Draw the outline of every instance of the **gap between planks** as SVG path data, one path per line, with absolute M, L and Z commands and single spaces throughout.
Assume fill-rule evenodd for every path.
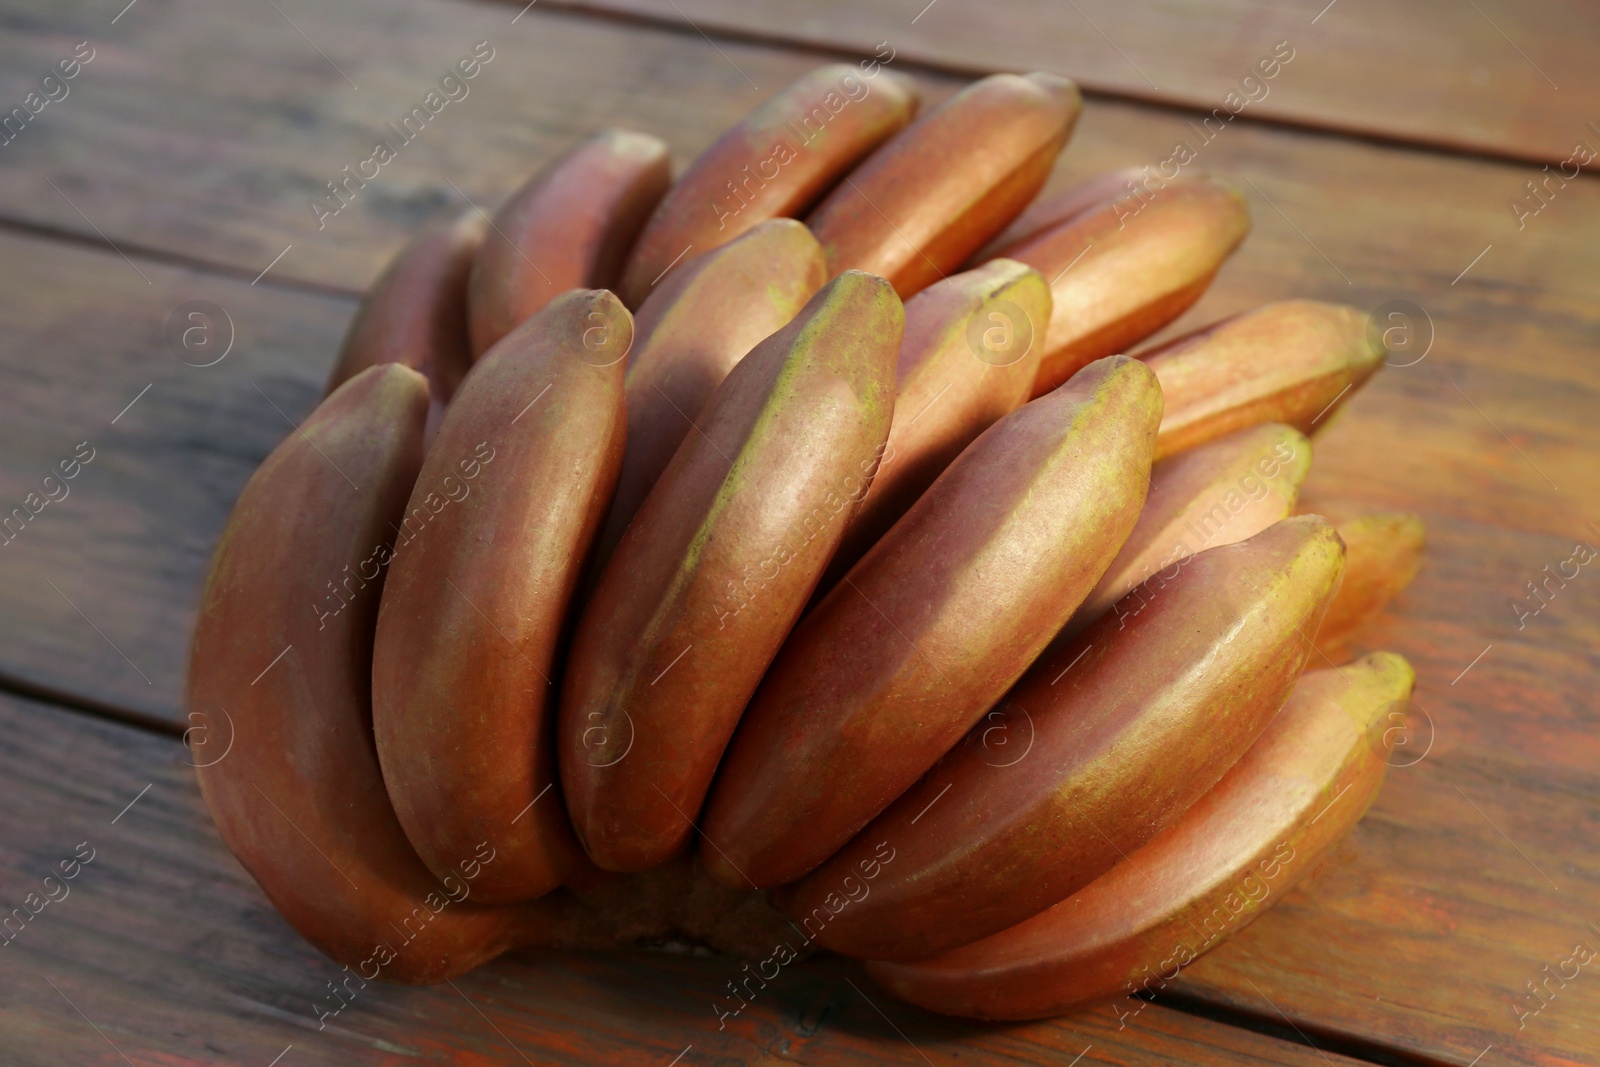
M 36 240 L 49 241 L 111 255 L 119 253 L 149 263 L 216 277 L 242 281 L 262 288 L 359 302 L 365 295 L 362 290 L 302 279 L 284 273 L 253 273 L 250 269 L 185 253 L 175 252 L 121 239 L 116 245 L 103 236 L 82 232 L 65 227 L 12 217 L 0 210 L 0 232 Z
M 639 27 L 711 43 L 722 42 L 747 45 L 832 60 L 859 58 L 860 53 L 846 46 L 791 38 L 777 32 L 767 33 L 714 23 L 692 23 L 663 15 L 613 8 L 598 0 L 538 0 L 535 10 L 550 15 Z M 1240 112 L 1233 118 L 1257 126 L 1393 148 L 1402 148 L 1423 154 L 1501 165 L 1554 164 L 1560 161 L 1529 152 L 1475 148 L 1444 141 L 1426 141 L 1307 118 Z M 1093 86 L 1078 82 L 1083 99 L 1135 104 L 1166 112 L 1191 116 L 1207 112 L 1203 103 L 1185 101 L 1163 93 Z M 979 64 L 907 55 L 895 59 L 897 69 L 935 76 L 968 80 L 997 73 L 997 69 Z M 463 3 L 522 9 L 522 0 L 455 0 Z M 1588 165 L 1580 169 L 1580 176 L 1600 180 L 1600 170 Z
M 1174 993 L 1164 998 L 1149 996 L 1139 998 L 1179 1013 L 1271 1037 L 1289 1044 L 1310 1048 L 1324 1054 L 1330 1053 L 1360 1062 L 1386 1067 L 1465 1067 L 1459 1061 L 1425 1055 L 1340 1032 L 1293 1022 L 1285 1016 L 1253 1011 L 1227 1003 L 1207 1000 L 1190 994 Z

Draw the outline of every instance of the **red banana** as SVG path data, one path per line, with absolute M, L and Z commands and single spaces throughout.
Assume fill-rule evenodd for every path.
M 553 904 L 544 901 L 514 909 L 481 907 L 475 900 L 478 881 L 509 858 L 506 840 L 487 834 L 462 844 L 435 875 L 419 860 L 393 814 L 373 746 L 369 694 L 373 629 L 395 529 L 422 458 L 428 391 L 422 376 L 402 366 L 384 365 L 361 372 L 334 392 L 257 470 L 241 494 L 219 544 L 204 591 L 190 658 L 187 698 L 190 720 L 204 730 L 205 743 L 197 748 L 200 788 L 220 834 L 291 926 L 350 972 L 344 986 L 377 978 L 412 983 L 435 982 L 471 969 L 514 944 L 537 941 L 559 918 Z
M 618 291 L 629 308 L 639 308 L 652 288 L 692 257 L 705 254 L 771 217 L 798 217 L 875 147 L 904 127 L 916 112 L 918 95 L 913 82 L 882 70 L 875 60 L 860 65 L 834 64 L 811 71 L 747 115 L 698 156 L 657 207 L 629 258 Z
M 1381 342 L 1368 327 L 1368 316 L 1351 307 L 1304 300 L 1294 300 L 1265 305 L 1140 354 L 1161 381 L 1166 405 L 1157 452 L 1163 457 L 1245 427 L 1268 421 L 1283 422 L 1307 433 L 1325 423 L 1334 409 L 1377 370 L 1385 354 Z
M 702 855 L 711 874 L 728 885 L 770 886 L 795 879 L 824 861 L 938 759 L 1018 678 L 1099 578 L 1133 525 L 1143 502 L 1153 435 L 1160 416 L 1160 393 L 1141 363 L 1118 356 L 1092 365 L 1061 389 L 1010 414 L 981 434 L 791 634 L 747 710 L 721 768 L 706 811 Z
M 1152 469 L 1150 490 L 1140 519 L 1107 572 L 1065 628 L 1057 642 L 1075 635 L 1152 575 L 1201 550 L 1246 540 L 1291 514 L 1311 461 L 1311 445 L 1301 433 L 1279 423 L 1248 429 L 1157 463 Z
M 1000 250 L 1014 245 L 1078 216 L 1086 211 L 1120 199 L 1131 209 L 1139 196 L 1138 187 L 1143 183 L 1148 194 L 1150 180 L 1144 166 L 1133 166 L 1116 170 L 1099 173 L 1048 196 L 1042 196 L 1034 201 L 1008 226 L 973 257 L 975 263 L 985 262 L 999 254 Z
M 1394 512 L 1342 515 L 1317 506 L 1336 526 L 1347 547 L 1347 561 L 1343 581 L 1316 635 L 1317 648 L 1325 655 L 1337 655 L 1345 644 L 1414 580 L 1422 565 L 1426 542 L 1426 528 L 1420 516 L 1410 513 Z
M 368 290 L 347 331 L 325 393 L 329 393 L 369 366 L 394 362 L 418 371 L 428 379 L 430 394 L 429 437 L 472 362 L 467 326 L 467 279 L 487 225 L 481 215 L 472 210 L 424 228 L 405 245 Z
M 599 560 L 606 559 L 680 443 L 690 435 L 708 398 L 731 370 L 753 347 L 786 325 L 827 281 L 821 249 L 804 225 L 792 219 L 768 219 L 732 241 L 695 260 L 653 290 L 636 313 L 635 340 L 625 376 L 627 419 L 626 449 L 616 490 L 600 541 Z
M 1404 658 L 1379 652 L 1341 669 L 1307 672 L 1265 732 L 1221 782 L 1170 827 L 1075 895 L 1020 924 L 932 959 L 911 963 L 868 963 L 869 973 L 898 998 L 930 1010 L 982 1019 L 1039 1019 L 1130 994 L 1158 994 L 1195 958 L 1244 928 L 1316 868 L 1367 810 L 1380 788 L 1387 769 L 1382 729 L 1400 729 L 1415 676 Z
M 592 861 L 607 870 L 644 871 L 670 859 L 686 845 L 720 757 L 762 675 L 811 593 L 876 465 L 888 432 L 894 368 L 904 317 L 899 299 L 883 278 L 847 271 L 822 290 L 789 325 L 755 347 L 718 388 L 623 537 L 583 614 L 567 664 L 559 721 L 562 782 L 575 827 Z
M 575 288 L 614 288 L 626 255 L 670 183 L 670 161 L 666 144 L 653 136 L 609 128 L 595 134 L 533 176 L 498 209 L 472 267 L 469 290 L 470 333 L 474 358 L 480 358 L 499 340 L 562 293 Z
M 1052 284 L 1053 312 L 1034 393 L 1046 393 L 1092 360 L 1123 351 L 1177 317 L 1197 300 L 1249 229 L 1249 212 L 1242 195 L 1203 178 L 1172 182 L 1132 214 L 1120 201 L 1109 201 L 1071 217 L 1056 226 L 1000 250 L 1000 254 L 1037 268 Z
M 796 920 L 823 923 L 816 940 L 834 951 L 869 959 L 919 960 L 996 933 L 1045 909 L 1087 885 L 1180 816 L 1240 758 L 1283 704 L 1310 654 L 1312 635 L 1337 587 L 1345 551 L 1333 527 L 1318 516 L 1285 519 L 1252 539 L 1190 556 L 1141 611 L 1110 614 L 1033 666 L 999 706 L 1000 716 L 974 734 L 846 846 L 779 901 Z M 865 899 L 835 908 L 841 889 L 886 844 L 894 853 Z M 994 746 L 997 729 L 1007 744 Z
M 1055 75 L 1036 73 L 1024 76 L 998 74 L 977 81 L 907 128 L 845 178 L 812 213 L 809 223 L 827 254 L 830 270 L 860 269 L 885 276 L 904 298 L 959 269 L 977 249 L 1022 211 L 1044 184 L 1081 111 L 1081 97 L 1075 83 Z
M 502 903 L 541 895 L 563 882 L 582 860 L 555 787 L 554 732 L 556 653 L 583 560 L 615 483 L 623 445 L 622 363 L 631 342 L 631 317 L 610 292 L 580 289 L 559 297 L 497 344 L 475 368 L 452 403 L 416 483 L 401 526 L 378 624 L 372 675 L 376 744 L 396 814 L 421 858 L 435 871 L 446 870 L 470 843 L 488 838 L 500 848 L 500 857 L 478 880 L 479 899 Z
M 1049 289 L 1038 273 L 1014 261 L 998 260 L 931 285 L 905 304 L 906 328 L 898 360 L 894 418 L 881 464 L 818 588 L 824 594 L 893 525 L 961 451 L 989 426 L 1028 400 L 1050 306 Z

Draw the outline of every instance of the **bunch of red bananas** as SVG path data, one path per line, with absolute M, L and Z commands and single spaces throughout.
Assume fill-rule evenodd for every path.
M 1108 174 L 1034 204 L 1081 107 L 1073 83 L 1048 75 L 986 77 L 919 118 L 910 82 L 868 64 L 816 70 L 746 117 L 671 182 L 667 147 L 649 136 L 607 130 L 550 164 L 488 219 L 476 214 L 418 235 L 377 282 L 353 324 L 328 398 L 253 476 L 237 503 L 207 580 L 190 669 L 189 710 L 234 723 L 232 752 L 199 772 L 219 832 L 294 928 L 362 980 L 441 981 L 512 948 L 694 942 L 780 964 L 818 946 L 860 958 L 896 996 L 945 1012 L 995 1018 L 1049 1015 L 1170 976 L 1277 900 L 1355 824 L 1377 792 L 1414 677 L 1400 657 L 1381 652 L 1335 668 L 1341 642 L 1411 579 L 1422 557 L 1415 517 L 1294 515 L 1312 454 L 1306 437 L 1384 358 L 1364 314 L 1307 300 L 1272 304 L 1132 357 L 1121 355 L 1194 303 L 1249 227 L 1243 199 L 1207 179 Z

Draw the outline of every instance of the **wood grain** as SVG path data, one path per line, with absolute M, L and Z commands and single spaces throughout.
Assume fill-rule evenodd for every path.
M 1037 69 L 1066 74 L 1091 91 L 1211 112 L 1232 92 L 1255 98 L 1243 111 L 1254 118 L 1551 164 L 1567 159 L 1577 139 L 1600 146 L 1600 138 L 1588 125 L 1600 80 L 1590 46 L 1600 33 L 1600 12 L 1578 0 L 1534 6 L 1480 0 L 1470 5 L 1440 0 L 1401 4 L 1364 0 L 1265 5 L 1244 0 L 1169 0 L 1153 5 L 1128 5 L 1109 0 L 996 0 L 980 4 L 830 0 L 798 6 L 769 0 L 563 0 L 561 7 L 638 15 L 664 26 L 849 52 L 868 52 L 885 40 L 906 60 L 968 75 Z M 1264 87 L 1240 83 L 1281 42 L 1288 42 L 1295 58 Z
M 232 33 L 229 14 L 181 0 L 118 26 L 133 39 L 107 54 L 124 84 L 96 86 L 92 64 L 79 76 L 79 91 L 9 146 L 15 166 L 0 171 L 0 213 L 96 236 L 45 180 L 58 184 L 111 239 L 230 266 L 251 277 L 293 242 L 267 279 L 294 278 L 355 290 L 364 286 L 418 220 L 448 208 L 456 187 L 491 204 L 552 150 L 609 121 L 662 132 L 681 158 L 696 151 L 757 98 L 740 71 L 770 92 L 812 61 L 766 48 L 710 44 L 673 34 L 529 12 L 514 28 L 498 6 L 415 0 L 373 11 L 342 4 L 296 13 L 296 24 L 315 40 L 347 41 L 372 78 L 359 94 L 325 64 L 300 62 L 305 42 L 285 33 Z M 1600 186 L 1590 179 L 1570 183 L 1520 229 L 1508 206 L 1529 171 L 1249 125 L 1232 126 L 1204 146 L 1183 117 L 1134 106 L 1091 103 L 1059 168 L 1058 181 L 1129 163 L 1161 161 L 1180 137 L 1196 144 L 1199 157 L 1187 170 L 1211 172 L 1244 188 L 1256 214 L 1256 232 L 1213 290 L 1178 328 L 1284 295 L 1320 296 L 1370 307 L 1396 297 L 1418 301 L 1432 317 L 1439 337 L 1428 361 L 1381 377 L 1355 411 L 1393 400 L 1406 411 L 1407 447 L 1398 450 L 1366 420 L 1325 455 L 1387 499 L 1429 492 L 1448 510 L 1550 531 L 1572 526 L 1571 496 L 1592 470 L 1583 412 L 1593 411 L 1600 374 L 1587 356 L 1600 332 L 1587 282 L 1600 266 Z M 503 45 L 457 113 L 442 112 L 424 138 L 318 235 L 303 195 L 374 128 L 453 56 L 452 33 L 466 41 L 486 33 Z M 9 37 L 23 58 L 47 56 L 72 26 Z M 200 61 L 208 45 L 227 35 L 254 51 L 228 66 Z M 218 109 L 239 118 L 238 136 L 209 125 Z M 1460 468 L 1467 486 L 1435 475 L 1443 466 Z M 188 128 L 181 152 L 168 142 L 173 125 Z M 926 84 L 933 98 L 952 86 L 936 78 Z M 1537 353 L 1513 363 L 1506 352 Z
M 398 4 L 286 0 L 278 5 L 304 38 L 269 4 L 226 9 L 198 0 L 138 5 L 110 29 L 97 13 L 64 8 L 30 15 L 0 41 L 0 66 L 15 78 L 0 85 L 18 98 L 28 90 L 23 72 L 46 69 L 78 39 L 92 38 L 99 53 L 73 82 L 71 96 L 47 107 L 4 150 L 7 166 L 0 169 L 0 215 L 122 246 L 190 257 L 253 277 L 288 248 L 268 275 L 360 292 L 418 224 L 473 202 L 489 210 L 556 154 L 608 123 L 652 132 L 672 145 L 680 165 L 734 120 L 818 62 L 813 56 L 722 45 L 734 65 L 700 38 L 533 9 L 512 23 L 518 9 L 464 0 L 406 0 Z M 479 40 L 494 51 L 459 102 L 448 103 L 406 144 L 391 130 Z M 349 205 L 319 221 L 311 206 L 371 154 L 379 137 L 394 142 L 396 157 L 363 186 L 348 186 Z
M 1 675 L 127 709 L 180 728 L 182 675 L 198 592 L 215 540 L 244 482 L 270 450 L 314 407 L 354 302 L 347 298 L 294 292 L 140 260 L 135 268 L 109 251 L 0 233 L 6 284 L 0 287 L 0 367 L 7 385 L 0 402 L 0 510 L 14 525 L 0 528 Z M 223 308 L 214 344 L 223 345 L 231 318 L 233 349 L 214 366 L 194 366 L 213 357 L 169 345 L 166 326 L 175 309 L 199 299 Z M 59 469 L 86 441 L 91 459 L 68 481 Z
M 1136 1065 L 1348 1065 L 1357 1061 L 1149 1005 L 1122 1028 L 1109 1007 L 1061 1021 L 1004 1027 L 975 1026 L 938 1018 L 893 1003 L 857 968 L 835 958 L 793 965 L 722 1029 L 712 1006 L 742 961 L 659 953 L 531 954 L 491 965 L 452 985 L 420 989 L 368 984 L 321 1029 L 313 1002 L 333 1003 L 326 984 L 342 974 L 283 924 L 211 829 L 181 743 L 142 731 L 0 696 L 0 729 L 17 741 L 0 752 L 8 803 L 0 807 L 0 904 L 17 906 L 84 843 L 94 857 L 32 918 L 0 948 L 0 1063 L 92 1066 L 221 1064 L 293 1065 L 674 1063 L 682 1065 L 806 1063 L 815 1065 L 1069 1063 Z
M 1309 886 L 1292 894 L 1239 937 L 1198 961 L 1173 990 L 1277 1021 L 1283 1011 L 1309 1032 L 1375 1037 L 1432 1061 L 1465 1065 L 1493 1044 L 1484 1064 L 1584 1064 L 1600 1062 L 1600 982 L 1585 969 L 1520 1029 L 1514 1002 L 1538 1007 L 1523 983 L 1542 983 L 1581 942 L 1600 953 L 1600 874 L 1600 717 L 1592 697 L 1600 651 L 1600 557 L 1519 630 L 1507 602 L 1520 592 L 1510 575 L 1531 576 L 1570 557 L 1575 537 L 1531 536 L 1431 513 L 1428 559 L 1416 582 L 1389 614 L 1356 639 L 1357 648 L 1402 651 L 1418 672 L 1411 744 L 1396 751 L 1385 789 L 1364 821 Z M 1314 470 L 1309 489 L 1330 501 Z
M 70 235 L 78 243 L 0 236 L 0 365 L 11 387 L 0 400 L 0 499 L 10 509 L 85 438 L 97 458 L 0 553 L 0 673 L 183 725 L 176 700 L 190 615 L 205 560 L 238 487 L 289 425 L 253 386 L 297 420 L 314 400 L 353 302 L 306 286 L 354 292 L 371 278 L 415 223 L 460 201 L 447 180 L 487 205 L 551 152 L 608 121 L 656 131 L 687 158 L 763 94 L 815 63 L 813 57 L 619 24 L 501 8 L 423 0 L 376 6 L 285 4 L 285 11 L 362 89 L 354 90 L 268 7 L 224 10 L 181 0 L 136 6 L 110 31 L 64 10 L 12 18 L 0 47 L 8 73 L 50 63 L 91 32 L 107 49 L 14 143 L 0 177 L 0 217 Z M 1587 567 L 1520 630 L 1509 602 L 1583 540 L 1598 546 L 1600 323 L 1591 285 L 1600 272 L 1600 183 L 1572 181 L 1520 227 L 1507 204 L 1534 170 L 1239 122 L 1202 147 L 1194 168 L 1238 184 L 1251 199 L 1257 228 L 1213 289 L 1169 334 L 1270 299 L 1302 295 L 1372 307 L 1403 298 L 1426 309 L 1436 338 L 1425 360 L 1384 370 L 1319 436 L 1310 489 L 1326 498 L 1422 512 L 1434 536 L 1424 574 L 1361 643 L 1405 653 L 1419 669 L 1418 703 L 1435 722 L 1436 747 L 1419 766 L 1396 769 L 1376 808 L 1326 873 L 1188 973 L 1180 993 L 1277 1023 L 1394 1047 L 1427 1063 L 1491 1063 L 1572 1064 L 1600 1059 L 1593 1022 L 1600 979 L 1574 979 L 1519 1031 L 1509 999 L 1563 961 L 1599 911 L 1595 676 L 1600 579 Z M 472 90 L 319 234 L 305 201 L 479 38 L 501 49 Z M 1165 158 L 1178 138 L 1199 142 L 1183 114 L 1091 100 L 1055 184 L 1103 169 Z M 234 314 L 240 345 L 216 368 L 186 367 L 166 349 L 161 326 L 175 305 L 196 296 L 214 300 Z M 141 974 L 139 956 L 183 928 L 171 906 L 136 897 L 106 920 L 116 954 L 77 973 Z M 159 981 L 131 983 L 128 1015 L 181 1042 L 222 1039 L 192 1031 L 179 1000 L 210 993 L 199 979 L 169 997 Z M 231 940 L 272 919 L 257 895 L 185 946 L 228 957 Z M 567 979 L 617 1013 L 658 1009 Z M 740 1055 L 782 1057 L 778 1030 L 760 1030 Z M 41 1034 L 38 1010 L 10 1012 L 6 1033 Z M 1028 1040 L 1015 1055 L 1069 1059 L 1078 1050 Z M 526 1010 L 521 1028 L 567 1010 L 564 1001 Z M 497 969 L 468 991 L 511 989 Z M 467 1007 L 419 1000 L 431 1020 Z M 141 943 L 117 942 L 117 924 L 149 933 Z M 254 287 L 247 283 L 291 242 L 294 248 Z M 209 264 L 232 277 L 170 265 L 173 259 Z M 50 806 L 34 798 L 19 809 L 41 820 Z M 264 966 L 242 950 L 235 974 Z M 105 770 L 61 785 L 81 792 Z M 209 833 L 196 809 L 185 833 Z M 954 84 L 928 78 L 930 99 Z M 257 951 L 282 954 L 278 934 Z

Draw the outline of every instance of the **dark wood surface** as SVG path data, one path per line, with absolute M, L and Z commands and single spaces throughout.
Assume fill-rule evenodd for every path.
M 1307 1062 L 1300 1035 L 1429 1064 L 1600 1062 L 1600 980 L 1584 972 L 1520 1029 L 1511 1005 L 1584 941 L 1600 950 L 1600 717 L 1594 706 L 1600 580 L 1589 566 L 1521 629 L 1509 603 L 1584 540 L 1600 547 L 1600 308 L 1600 184 L 1574 180 L 1520 230 L 1506 202 L 1537 169 L 1250 122 L 1248 111 L 1200 154 L 1200 166 L 1250 197 L 1256 231 L 1180 329 L 1272 299 L 1306 295 L 1363 306 L 1410 299 L 1431 316 L 1435 342 L 1421 363 L 1386 369 L 1319 436 L 1309 491 L 1336 502 L 1421 511 L 1432 533 L 1429 561 L 1417 583 L 1360 641 L 1412 659 L 1434 746 L 1419 765 L 1396 768 L 1375 809 L 1319 878 L 1185 974 L 1180 1006 L 1274 1026 L 1290 1043 L 1181 1013 L 1147 1008 L 1130 1036 L 1107 1014 L 1010 1031 L 969 1030 L 892 1006 L 850 969 L 821 964 L 763 1021 L 722 1047 L 689 992 L 718 985 L 715 961 L 583 957 L 502 964 L 461 985 L 536 1062 L 671 1057 L 687 1043 L 727 1060 L 837 1062 L 910 1055 L 874 1011 L 847 998 L 849 976 L 934 1060 L 1067 1062 L 1088 1043 L 1108 1062 Z M 0 681 L 176 732 L 187 632 L 206 559 L 238 488 L 264 455 L 313 404 L 359 292 L 416 223 L 468 196 L 490 205 L 550 153 L 604 123 L 660 132 L 682 160 L 816 57 L 696 32 L 584 16 L 457 0 L 279 6 L 361 88 L 353 89 L 274 9 L 143 0 L 120 17 L 75 6 L 0 11 L 0 87 L 20 99 L 39 72 L 89 37 L 98 51 L 71 89 L 0 152 L 0 241 L 0 501 L 13 508 L 85 440 L 96 458 L 0 552 Z M 164 821 L 59 908 L 90 927 L 55 944 L 42 967 L 72 1000 L 103 998 L 135 1063 L 267 1062 L 295 1038 L 299 973 L 328 967 L 283 926 L 214 838 L 172 741 L 34 704 L 10 704 L 0 889 L 18 899 L 95 810 L 167 773 L 115 830 L 151 803 Z M 480 38 L 498 50 L 471 90 L 319 234 L 305 201 Z M 384 992 L 353 1032 L 445 1062 L 504 1062 L 513 1055 L 450 990 Z M 1138 103 L 1092 98 L 1054 182 L 1165 156 L 1191 116 Z M 121 1062 L 46 983 L 19 991 L 0 981 L 0 1062 Z M 216 301 L 234 320 L 235 348 L 215 367 L 186 366 L 163 336 L 172 309 L 193 298 Z M 916 25 L 926 60 L 968 70 L 1033 63 L 995 60 L 982 33 L 932 35 L 935 16 L 983 20 L 942 0 Z M 1427 73 L 1483 45 L 1445 20 L 1445 48 L 1387 73 L 1471 116 L 1473 96 L 1441 91 Z M 819 7 L 827 35 L 791 13 L 760 31 L 764 37 L 849 42 L 882 11 Z M 1537 139 L 1556 110 L 1527 99 L 1497 136 Z M 1171 60 L 1228 80 L 1218 52 L 1190 50 Z M 1576 30 L 1522 44 L 1537 61 L 1572 45 Z M 1370 4 L 1343 0 L 1322 18 L 1381 19 Z M 934 99 L 959 82 L 933 75 L 920 79 Z M 1246 50 L 1255 38 L 1242 31 L 1208 42 Z M 833 1005 L 829 1023 L 807 1036 L 818 1003 Z M 307 1053 L 337 1063 L 360 1044 Z M 1020 10 L 1001 8 L 987 33 Z
M 1429 562 L 1397 610 L 1359 637 L 1360 646 L 1401 650 L 1418 670 L 1416 746 L 1433 746 L 1419 764 L 1393 767 L 1377 803 L 1309 891 L 1294 893 L 1237 939 L 1202 958 L 1187 974 L 1187 993 L 1271 1018 L 1280 1010 L 1310 1029 L 1353 1036 L 1372 1035 L 1432 1062 L 1467 1064 L 1492 1044 L 1482 1063 L 1569 1064 L 1600 1062 L 1600 983 L 1574 982 L 1520 1030 L 1511 1006 L 1529 999 L 1525 981 L 1542 982 L 1580 942 L 1600 951 L 1600 892 L 1600 787 L 1595 772 L 1600 753 L 1593 691 L 1600 641 L 1600 583 L 1573 584 L 1520 634 L 1506 605 L 1508 581 L 1497 576 L 1567 559 L 1573 539 L 1525 534 L 1429 513 Z M 1486 655 L 1462 675 L 1469 662 L 1489 645 Z
M 109 249 L 0 232 L 0 262 L 6 263 L 8 284 L 0 287 L 0 356 L 6 388 L 0 403 L 0 497 L 7 515 L 32 493 L 45 494 L 43 480 L 86 441 L 94 458 L 0 549 L 0 600 L 5 606 L 0 672 L 15 680 L 128 709 L 180 729 L 182 673 L 199 587 L 215 540 L 238 492 L 260 461 L 315 405 L 354 301 L 350 298 L 277 288 L 137 258 L 136 269 Z M 233 350 L 212 367 L 192 366 L 206 359 L 167 342 L 167 323 L 175 309 L 192 300 L 211 300 L 232 320 Z M 218 344 L 228 328 L 219 319 Z
M 1165 0 L 1151 5 L 1106 0 L 991 0 L 981 3 L 918 0 L 866 3 L 838 0 L 798 5 L 769 0 L 557 0 L 562 7 L 648 16 L 662 25 L 825 49 L 867 53 L 884 40 L 908 60 L 968 75 L 1041 69 L 1069 75 L 1089 90 L 1210 112 L 1232 92 L 1252 98 L 1245 110 L 1260 119 L 1552 164 L 1568 158 L 1577 138 L 1600 144 L 1587 122 L 1598 119 L 1592 104 L 1600 84 L 1591 46 L 1600 34 L 1600 10 L 1579 0 L 1527 5 L 1498 2 L 1343 0 L 1266 4 L 1243 0 Z M 1294 59 L 1265 85 L 1241 83 L 1284 42 Z

